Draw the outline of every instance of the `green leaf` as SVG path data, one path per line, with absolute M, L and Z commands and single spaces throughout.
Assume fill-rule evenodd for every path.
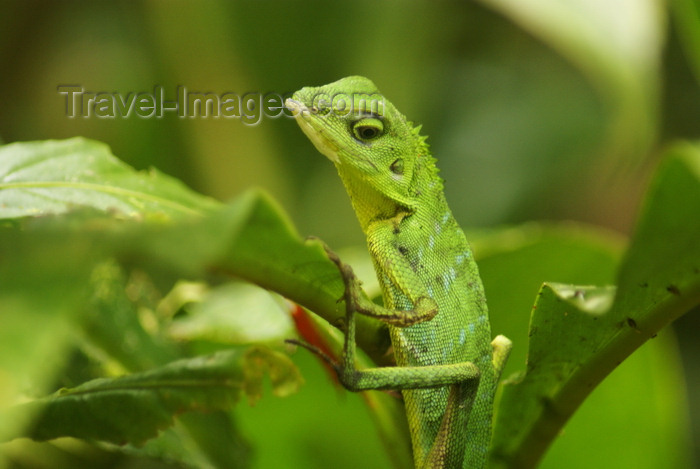
M 644 339 L 651 337 L 657 330 L 695 305 L 700 291 L 700 209 L 700 145 L 681 142 L 666 151 L 666 160 L 658 172 L 642 211 L 635 234 L 620 271 L 618 281 L 619 290 L 616 305 L 618 315 L 622 318 L 624 310 L 632 311 Z
M 157 438 L 150 439 L 143 445 L 135 446 L 130 444 L 118 446 L 102 442 L 100 446 L 139 458 L 151 458 L 171 463 L 176 461 L 179 463 L 176 467 L 211 469 L 227 468 L 236 469 L 250 469 L 253 452 L 249 442 L 233 424 L 231 412 L 214 411 L 205 413 L 190 412 L 179 415 L 174 426 L 161 432 Z
M 318 242 L 312 241 L 302 242 L 282 209 L 266 194 L 258 191 L 252 191 L 239 198 L 232 210 L 237 212 L 238 230 L 228 229 L 228 233 L 221 233 L 226 243 L 224 251 L 218 254 L 218 267 L 224 272 L 230 273 L 276 292 L 318 314 L 332 324 L 337 325 L 345 315 L 345 304 L 341 300 L 344 290 L 344 284 L 336 266 L 329 260 Z M 357 343 L 376 362 L 381 362 L 390 345 L 387 329 L 381 322 L 361 315 L 357 320 Z
M 145 330 L 142 321 L 142 317 L 148 309 L 146 305 L 140 304 L 148 286 L 148 280 L 145 275 L 132 275 L 132 279 L 127 279 L 122 269 L 112 258 L 95 265 L 90 276 L 90 299 L 84 306 L 84 314 L 75 324 L 82 326 L 84 340 L 99 349 L 113 361 L 117 363 L 121 372 L 131 372 L 144 371 L 174 361 L 182 356 L 175 345 L 164 340 L 159 334 L 156 326 L 150 331 Z
M 336 266 L 329 260 L 318 242 L 301 240 L 285 214 L 267 194 L 257 189 L 244 194 L 231 204 L 202 218 L 183 220 L 175 224 L 137 227 L 129 226 L 130 230 L 107 230 L 101 244 L 111 250 L 123 263 L 144 269 L 157 278 L 168 278 L 170 282 L 183 278 L 210 278 L 214 275 L 235 276 L 273 291 L 311 310 L 332 324 L 338 324 L 345 315 L 344 302 L 339 301 L 344 291 L 344 284 Z M 384 361 L 390 344 L 386 325 L 368 317 L 358 317 L 357 322 L 357 339 L 359 346 L 376 361 Z
M 60 240 L 60 249 L 54 250 L 55 244 L 45 242 L 47 238 L 34 236 L 16 229 L 0 228 L 0 315 L 1 319 L 0 336 L 0 409 L 17 402 L 21 398 L 27 395 L 42 395 L 49 391 L 58 371 L 63 367 L 72 344 L 76 321 L 87 298 L 91 270 L 96 251 L 91 243 L 82 243 L 75 237 L 66 236 Z M 0 419 L 0 435 L 18 431 L 27 423 L 27 418 L 19 419 Z
M 586 399 L 559 434 L 542 461 L 541 469 L 582 469 L 610 467 L 632 467 L 636 469 L 686 469 L 693 466 L 691 454 L 693 446 L 690 440 L 689 416 L 685 382 L 681 360 L 673 329 L 666 328 L 653 340 L 647 342 L 619 365 Z
M 494 457 L 497 463 L 509 467 L 533 467 L 568 419 L 597 384 L 628 356 L 663 327 L 700 302 L 700 216 L 700 148 L 687 144 L 679 144 L 669 150 L 650 190 L 637 228 L 618 275 L 618 288 L 613 300 L 613 290 L 609 288 L 577 287 L 547 284 L 541 289 L 531 320 L 529 349 L 526 373 L 509 380 L 504 387 L 494 437 Z
M 139 173 L 115 158 L 105 144 L 80 138 L 61 141 L 17 143 L 0 147 L 0 218 L 13 219 L 36 215 L 55 215 L 87 208 L 98 210 L 105 214 L 100 216 L 84 211 L 72 218 L 56 222 L 46 221 L 32 229 L 40 230 L 34 242 L 48 245 L 53 237 L 72 238 L 81 230 L 81 240 L 55 242 L 51 249 L 60 251 L 65 243 L 75 242 L 98 250 L 102 256 L 116 255 L 126 264 L 147 267 L 160 286 L 168 286 L 182 277 L 205 277 L 213 271 L 234 275 L 275 291 L 308 307 L 335 325 L 344 314 L 344 304 L 337 302 L 345 288 L 336 268 L 317 244 L 302 241 L 285 215 L 270 197 L 258 191 L 251 191 L 227 207 L 191 191 L 179 182 L 157 172 Z M 386 328 L 374 319 L 358 317 L 358 343 L 376 360 L 381 360 L 390 345 Z M 166 226 L 160 224 L 139 227 L 111 222 L 107 217 L 178 221 L 182 224 Z M 192 219 L 193 214 L 209 214 L 209 217 Z
M 295 333 L 289 314 L 288 302 L 264 289 L 247 283 L 239 282 L 225 284 L 209 291 L 200 302 L 194 303 L 187 308 L 189 314 L 175 319 L 170 326 L 169 335 L 178 340 L 205 340 L 226 344 L 248 344 L 275 341 L 280 342 L 287 338 L 293 337 Z M 251 317 L 255 317 L 255 321 L 251 321 Z
M 600 228 L 572 223 L 536 223 L 530 222 L 522 225 L 470 235 L 487 297 L 492 333 L 505 335 L 513 341 L 514 346 L 503 374 L 504 377 L 522 369 L 526 359 L 528 335 L 529 314 L 523 314 L 531 310 L 533 294 L 546 282 L 551 281 L 584 285 L 613 284 L 624 246 L 622 238 Z
M 617 461 L 624 466 L 642 469 L 654 469 L 658 467 L 685 468 L 688 464 L 672 464 L 688 455 L 690 447 L 688 440 L 687 410 L 680 357 L 672 336 L 660 334 L 623 362 L 586 400 L 556 439 L 542 462 L 542 467 L 579 469 L 606 466 L 609 461 Z M 625 244 L 621 236 L 599 228 L 570 223 L 546 224 L 530 223 L 514 227 L 469 234 L 486 291 L 493 334 L 504 334 L 513 341 L 514 347 L 503 375 L 507 377 L 524 368 L 527 358 L 529 312 L 532 307 L 533 292 L 537 292 L 543 282 L 555 280 L 580 285 L 614 285 Z M 654 443 L 640 445 L 640 440 Z
M 216 201 L 193 192 L 178 181 L 160 173 L 154 169 L 140 174 L 112 155 L 108 146 L 102 143 L 81 138 L 73 138 L 67 140 L 14 143 L 0 147 L 0 219 L 8 219 L 62 213 L 82 207 L 88 207 L 111 213 L 116 216 L 135 218 L 169 219 L 200 214 L 219 206 Z
M 120 444 L 127 442 L 139 444 L 157 435 L 158 431 L 172 425 L 174 415 L 191 410 L 204 411 L 228 409 L 245 394 L 252 404 L 261 396 L 263 375 L 266 371 L 270 376 L 273 392 L 276 396 L 285 396 L 296 391 L 301 382 L 297 369 L 285 355 L 264 348 L 256 347 L 244 351 L 224 351 L 211 355 L 176 361 L 163 367 L 114 379 L 103 378 L 91 381 L 72 389 L 62 389 L 52 396 L 10 409 L 10 412 L 38 414 L 31 431 L 26 435 L 38 440 L 44 440 L 67 436 L 89 439 L 98 439 Z

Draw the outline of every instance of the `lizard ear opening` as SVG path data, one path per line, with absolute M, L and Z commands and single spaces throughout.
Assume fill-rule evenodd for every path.
M 399 175 L 403 175 L 404 171 L 404 164 L 403 159 L 400 158 L 396 160 L 390 165 L 390 169 L 394 174 Z
M 364 118 L 354 123 L 352 128 L 355 138 L 363 142 L 366 142 L 375 139 L 383 134 L 384 130 L 383 122 L 379 119 L 375 118 Z

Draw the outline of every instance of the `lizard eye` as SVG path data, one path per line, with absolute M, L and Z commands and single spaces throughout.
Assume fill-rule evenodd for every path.
M 383 134 L 384 128 L 383 123 L 380 119 L 374 118 L 366 118 L 358 121 L 353 124 L 353 131 L 354 135 L 358 140 L 365 141 L 373 140 Z

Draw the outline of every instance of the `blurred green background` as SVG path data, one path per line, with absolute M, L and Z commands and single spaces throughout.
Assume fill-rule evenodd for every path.
M 285 207 L 303 236 L 315 234 L 334 246 L 363 244 L 363 238 L 332 164 L 316 152 L 290 118 L 264 119 L 257 125 L 246 125 L 239 119 L 182 119 L 167 112 L 163 118 L 68 118 L 59 85 L 77 85 L 88 91 L 126 94 L 152 91 L 157 84 L 163 87 L 167 99 L 174 99 L 177 86 L 184 85 L 192 92 L 233 93 L 289 93 L 303 86 L 324 84 L 350 74 L 367 75 L 400 110 L 423 127 L 446 180 L 447 197 L 459 221 L 464 227 L 483 228 L 532 220 L 572 220 L 597 225 L 625 236 L 630 233 L 642 195 L 661 148 L 676 138 L 695 139 L 700 133 L 700 95 L 697 78 L 700 67 L 700 7 L 693 1 L 516 0 L 450 1 L 202 1 L 64 2 L 2 1 L 0 7 L 0 138 L 4 142 L 65 138 L 79 135 L 107 142 L 117 156 L 139 169 L 154 166 L 186 182 L 191 188 L 225 201 L 254 186 L 266 188 Z M 700 323 L 692 313 L 681 320 L 678 329 L 696 445 L 700 447 L 700 349 L 695 335 Z M 280 402 L 245 411 L 250 433 L 270 431 L 271 420 L 289 411 L 290 404 Z M 327 383 L 318 395 L 347 409 L 361 409 L 359 397 L 337 395 Z M 312 456 L 334 458 L 333 450 L 322 445 L 304 450 Z M 373 431 L 367 422 L 351 426 L 358 435 Z M 322 371 L 307 380 L 325 381 Z M 343 427 L 343 416 L 337 414 L 335 426 Z M 294 426 L 294 415 L 281 425 Z M 674 337 L 663 338 L 674 347 Z

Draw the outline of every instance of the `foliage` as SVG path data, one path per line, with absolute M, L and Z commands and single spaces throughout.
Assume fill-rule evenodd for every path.
M 541 463 L 542 468 L 689 467 L 700 430 L 698 383 L 697 315 L 682 316 L 676 335 L 662 326 L 697 304 L 697 147 L 690 142 L 667 147 L 667 142 L 700 136 L 699 17 L 696 1 L 484 0 L 477 2 L 393 2 L 370 0 L 259 2 L 243 1 L 198 3 L 66 2 L 39 9 L 31 2 L 6 2 L 0 22 L 0 142 L 84 136 L 93 139 L 47 140 L 0 147 L 0 436 L 77 435 L 40 442 L 20 437 L 0 445 L 0 468 L 309 467 L 410 467 L 401 403 L 386 393 L 341 393 L 314 357 L 282 346 L 300 325 L 289 320 L 289 297 L 321 316 L 306 317 L 331 350 L 337 345 L 341 281 L 316 244 L 302 241 L 289 222 L 331 244 L 359 271 L 368 290 L 376 285 L 347 197 L 327 161 L 317 155 L 295 126 L 282 117 L 249 126 L 236 119 L 178 119 L 173 112 L 160 119 L 68 117 L 59 85 L 76 84 L 91 92 L 136 93 L 162 86 L 169 100 L 179 85 L 200 92 L 285 92 L 355 74 L 368 76 L 427 133 L 440 166 L 452 210 L 464 227 L 498 226 L 469 232 L 485 283 L 494 333 L 503 333 L 515 342 L 502 391 L 495 438 L 497 462 L 534 462 L 557 436 Z M 364 364 L 391 363 L 382 326 L 364 318 L 359 331 Z M 276 373 L 254 406 L 234 402 L 259 380 L 245 373 L 252 353 Z M 125 380 L 142 384 L 113 393 L 97 390 Z M 205 376 L 226 384 L 210 395 Z M 172 377 L 171 372 L 186 380 L 153 382 L 149 376 Z M 138 405 L 148 402 L 148 414 L 135 418 Z M 67 409 L 73 405 L 92 410 L 84 415 Z M 268 398 L 270 390 L 285 393 L 284 399 Z
M 3 329 L 5 388 L 16 391 L 5 400 L 18 400 L 25 379 L 33 379 L 34 392 L 47 389 L 68 352 L 95 356 L 107 375 L 7 409 L 2 419 L 4 439 L 25 435 L 38 440 L 69 436 L 139 446 L 173 424 L 173 417 L 185 411 L 227 411 L 244 391 L 251 399 L 261 396 L 261 370 L 268 369 L 277 395 L 292 393 L 302 382 L 295 367 L 284 355 L 266 348 L 227 349 L 199 356 L 190 349 L 198 336 L 181 325 L 193 320 L 178 318 L 174 310 L 159 318 L 159 305 L 139 306 L 150 287 L 166 286 L 184 278 L 214 285 L 230 274 L 278 292 L 334 323 L 343 307 L 336 301 L 343 289 L 338 274 L 314 242 L 302 242 L 283 215 L 263 194 L 252 193 L 223 208 L 163 175 L 138 173 L 118 162 L 101 144 L 81 139 L 5 145 L 0 151 L 4 167 L 1 186 L 6 220 L 13 222 L 2 230 L 4 297 L 9 321 Z M 495 441 L 498 460 L 526 464 L 536 461 L 586 395 L 620 362 L 672 320 L 700 301 L 700 254 L 694 241 L 700 236 L 700 224 L 690 216 L 700 209 L 700 150 L 690 144 L 672 148 L 655 181 L 636 234 L 618 272 L 618 289 L 545 284 L 539 296 L 530 325 L 530 349 L 526 375 L 509 379 L 499 409 Z M 387 346 L 384 328 L 369 320 L 363 326 L 364 349 L 379 360 Z M 217 327 L 210 302 L 199 302 L 199 331 Z M 190 465 L 196 458 L 164 445 L 160 455 Z M 42 350 L 31 352 L 36 336 L 25 327 L 41 330 L 44 322 L 51 322 L 50 335 L 44 333 Z M 245 316 L 238 326 L 254 330 L 258 321 L 248 307 L 228 313 Z M 376 401 L 377 413 L 392 413 L 393 402 Z M 397 438 L 389 422 L 379 426 L 386 438 Z M 231 421 L 218 419 L 237 444 Z M 168 327 L 179 329 L 180 345 L 167 332 Z M 252 333 L 236 340 L 264 343 Z M 509 232 L 509 236 L 526 236 L 531 227 Z M 124 272 L 139 273 L 140 279 L 126 282 Z M 270 324 L 288 321 L 281 313 Z M 236 458 L 237 467 L 246 467 L 245 458 Z M 504 233 L 493 232 L 486 239 L 496 239 Z M 9 351 L 22 352 L 20 362 Z M 206 445 L 199 440 L 200 451 L 206 455 Z M 46 368 L 49 350 L 53 367 Z M 147 329 L 147 317 L 156 324 Z M 183 438 L 171 432 L 167 438 Z

